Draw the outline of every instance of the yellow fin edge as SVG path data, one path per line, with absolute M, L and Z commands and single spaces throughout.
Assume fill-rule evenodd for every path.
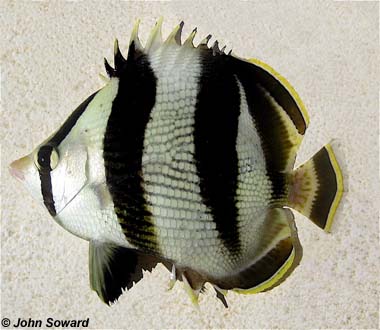
M 284 85 L 296 102 L 305 120 L 307 127 L 309 124 L 309 116 L 308 114 L 305 106 L 299 95 L 294 88 L 285 77 L 284 77 L 274 69 L 270 66 L 264 62 L 255 58 L 249 58 L 248 61 L 262 68 L 271 74 Z
M 287 260 L 283 265 L 271 278 L 257 286 L 249 289 L 233 289 L 233 291 L 238 293 L 241 294 L 255 294 L 271 288 L 276 283 L 283 277 L 290 268 L 292 265 L 295 259 L 295 251 L 294 246 L 291 254 Z
M 334 153 L 332 148 L 330 144 L 326 144 L 325 147 L 327 151 L 336 176 L 337 184 L 337 192 L 335 196 L 334 200 L 331 206 L 324 231 L 326 232 L 330 232 L 334 217 L 339 204 L 343 194 L 343 177 L 342 172 L 337 161 Z

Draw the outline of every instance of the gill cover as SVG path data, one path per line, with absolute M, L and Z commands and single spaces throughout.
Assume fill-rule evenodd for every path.
M 82 189 L 86 184 L 88 180 L 87 173 L 87 161 L 88 159 L 86 147 L 80 143 L 75 145 L 70 145 L 70 148 L 64 151 L 60 155 L 60 160 L 57 167 L 51 172 L 51 178 L 53 197 L 56 214 L 59 214 L 72 200 Z

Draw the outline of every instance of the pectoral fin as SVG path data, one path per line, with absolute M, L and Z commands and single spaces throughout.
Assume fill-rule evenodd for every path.
M 100 299 L 107 304 L 115 302 L 122 293 L 124 289 L 129 289 L 143 277 L 143 270 L 151 271 L 160 261 L 155 257 L 139 253 L 135 250 L 129 249 L 111 244 L 92 241 L 89 247 L 89 272 L 91 289 L 97 292 Z

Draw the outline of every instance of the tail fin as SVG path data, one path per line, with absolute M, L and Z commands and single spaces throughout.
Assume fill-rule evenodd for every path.
M 290 174 L 290 185 L 288 199 L 288 206 L 296 210 L 308 218 L 321 228 L 329 233 L 333 219 L 343 193 L 343 177 L 331 146 L 328 143 L 309 160 Z

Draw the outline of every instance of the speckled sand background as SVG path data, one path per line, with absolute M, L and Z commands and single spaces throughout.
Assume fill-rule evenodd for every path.
M 7 317 L 14 321 L 18 318 L 90 319 L 89 327 L 95 329 L 200 328 L 281 328 L 298 329 L 325 328 L 366 329 L 379 327 L 379 243 L 378 232 L 379 182 L 378 153 L 379 93 L 379 2 L 292 1 L 202 2 L 164 2 L 8 1 L 2 0 L 0 4 L 1 16 L 1 184 L 1 317 Z M 104 72 L 102 56 L 112 59 L 113 39 L 118 36 L 122 49 L 126 49 L 134 19 L 141 17 L 141 39 L 145 41 L 156 17 L 165 16 L 163 31 L 166 36 L 180 20 L 185 20 L 184 35 L 198 26 L 197 42 L 209 33 L 234 49 L 239 56 L 259 58 L 267 62 L 288 78 L 304 100 L 311 118 L 311 123 L 299 153 L 298 163 L 303 162 L 323 145 L 333 139 L 349 180 L 346 184 L 346 192 L 330 235 L 325 234 L 300 215 L 296 215 L 300 239 L 305 250 L 302 263 L 285 283 L 268 293 L 246 296 L 231 293 L 227 296 L 231 308 L 225 309 L 211 290 L 200 298 L 200 312 L 194 309 L 179 283 L 172 292 L 166 292 L 168 273 L 161 265 L 110 308 L 103 304 L 89 288 L 87 264 L 88 244 L 66 232 L 51 220 L 46 210 L 33 201 L 25 189 L 8 174 L 7 164 L 28 152 L 56 128 L 85 97 L 102 86 L 98 73 Z

